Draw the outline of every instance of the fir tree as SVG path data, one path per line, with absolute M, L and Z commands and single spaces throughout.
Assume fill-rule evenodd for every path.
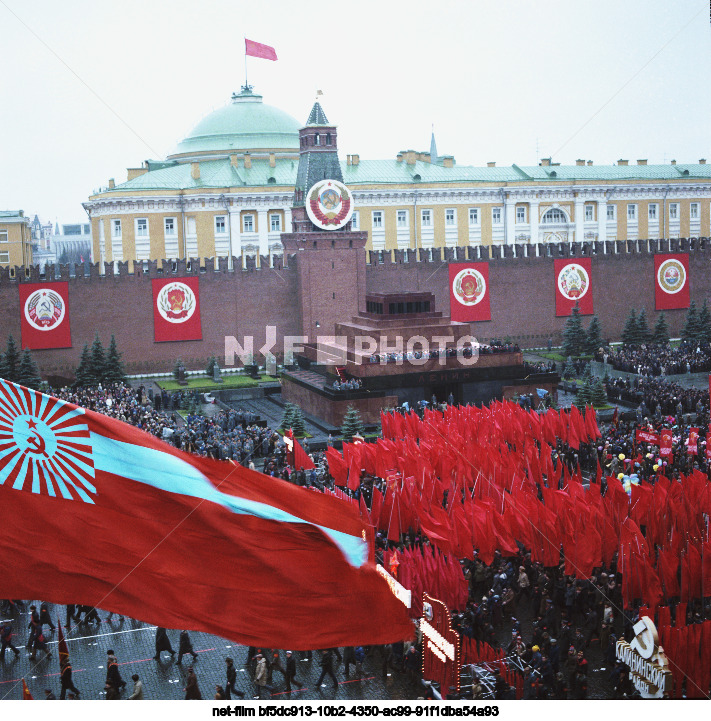
M 589 354 L 594 354 L 603 344 L 601 326 L 598 317 L 594 315 L 589 324 L 586 336 L 586 352 Z
M 582 380 L 590 385 L 591 385 L 593 381 L 593 377 L 591 363 L 587 363 L 582 376 Z
M 709 310 L 707 300 L 704 300 L 702 308 L 699 314 L 699 329 L 698 340 L 703 343 L 711 343 L 711 313 Z
M 585 332 L 582 325 L 578 304 L 576 303 L 570 316 L 567 321 L 563 331 L 563 354 L 567 356 L 577 356 L 581 354 L 585 348 L 587 341 Z
M 669 331 L 664 313 L 662 312 L 657 319 L 654 330 L 652 340 L 655 344 L 665 345 L 669 343 Z
M 37 390 L 40 388 L 42 381 L 38 368 L 33 359 L 29 349 L 25 349 L 19 365 L 17 382 L 25 387 Z
M 105 369 L 102 380 L 107 383 L 119 383 L 125 380 L 124 368 L 121 360 L 122 355 L 118 350 L 114 334 L 112 334 L 109 348 L 106 356 Z
M 106 363 L 105 353 L 97 332 L 91 349 L 90 373 L 93 379 L 93 385 L 100 383 L 103 378 L 105 373 Z
M 14 382 L 18 380 L 19 367 L 21 358 L 19 349 L 13 336 L 11 334 L 8 338 L 5 356 L 6 375 L 5 379 Z
M 607 404 L 607 394 L 603 382 L 598 376 L 592 384 L 591 402 L 593 406 L 600 407 Z
M 172 371 L 175 380 L 178 380 L 180 375 L 179 370 L 181 366 L 185 367 L 181 359 L 182 358 L 177 358 Z
M 4 353 L 0 353 L 0 378 L 4 379 L 9 380 L 9 370 L 8 366 L 6 362 L 6 358 Z
M 341 431 L 344 441 L 351 441 L 354 435 L 361 435 L 363 431 L 363 423 L 359 412 L 354 406 L 349 405 L 343 419 L 343 423 Z
M 306 431 L 305 420 L 301 408 L 297 406 L 294 406 L 294 412 L 293 416 L 292 429 L 295 436 L 302 437 L 306 435 Z
M 296 407 L 291 403 L 287 402 L 284 406 L 284 415 L 282 419 L 281 426 L 282 430 L 286 431 L 293 428 L 295 416 Z
M 635 310 L 631 309 L 622 332 L 622 341 L 624 345 L 635 345 L 637 341 L 638 330 Z
M 580 382 L 578 384 L 575 405 L 579 408 L 584 408 L 585 405 L 591 404 L 592 400 L 592 392 L 591 383 L 589 378 L 585 378 Z
M 691 300 L 687 313 L 684 327 L 682 333 L 682 339 L 692 342 L 697 342 L 700 332 L 699 315 L 696 306 L 695 301 Z
M 568 380 L 576 376 L 576 371 L 572 361 L 571 357 L 569 356 L 563 371 L 563 378 Z
M 80 386 L 86 387 L 92 384 L 93 380 L 91 376 L 91 357 L 88 344 L 85 344 L 82 350 L 79 364 L 75 372 L 76 384 Z
M 206 369 L 206 375 L 211 378 L 213 377 L 214 369 L 215 365 L 217 364 L 217 360 L 215 356 L 211 356 L 208 361 Z
M 637 343 L 644 344 L 650 342 L 652 335 L 648 325 L 645 308 L 643 308 L 637 318 Z

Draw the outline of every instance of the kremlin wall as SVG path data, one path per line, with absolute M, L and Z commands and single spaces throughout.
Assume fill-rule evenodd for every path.
M 38 267 L 0 270 L 0 306 L 3 310 L 3 332 L 21 338 L 19 284 L 67 280 L 72 347 L 32 351 L 43 377 L 71 378 L 84 344 L 91 344 L 97 332 L 106 346 L 113 332 L 129 373 L 170 371 L 179 356 L 188 369 L 202 369 L 211 355 L 217 356 L 221 366 L 225 366 L 225 336 L 234 336 L 240 344 L 247 335 L 254 338 L 255 362 L 265 363 L 257 351 L 266 341 L 266 325 L 277 326 L 275 353 L 280 359 L 284 336 L 302 334 L 298 264 L 300 254 L 283 257 L 263 257 L 260 268 L 250 256 L 236 261 L 234 270 L 228 270 L 227 259 L 170 263 L 163 262 L 163 268 L 175 268 L 175 273 L 163 273 L 155 261 L 135 265 L 135 273 L 129 273 L 128 263 L 119 263 L 116 275 L 112 263 L 105 264 L 106 274 L 100 276 L 98 264 L 89 267 L 88 276 L 79 265 L 75 276 L 68 267 L 48 268 L 47 275 L 40 276 Z M 453 248 L 418 251 L 422 256 L 418 261 L 415 251 L 358 252 L 358 261 L 365 264 L 366 293 L 433 292 L 436 310 L 449 316 L 449 262 L 488 261 L 492 321 L 472 323 L 472 334 L 481 342 L 507 337 L 524 347 L 544 347 L 550 337 L 558 345 L 567 318 L 555 316 L 554 274 L 553 265 L 555 258 L 592 258 L 591 284 L 595 313 L 600 319 L 605 339 L 618 340 L 630 308 L 645 309 L 651 326 L 658 315 L 655 309 L 654 253 L 688 252 L 691 298 L 699 305 L 711 297 L 711 244 L 708 238 L 649 240 Z M 198 275 L 202 340 L 155 343 L 151 278 L 176 278 Z M 324 334 L 332 333 L 336 323 L 352 316 L 353 296 L 345 286 L 342 300 L 336 295 L 325 316 L 318 319 Z M 341 251 L 325 248 L 318 253 L 323 262 L 333 254 L 340 262 L 333 267 L 347 287 L 354 277 L 362 278 L 362 268 L 343 270 Z M 680 334 L 687 310 L 665 310 L 672 337 Z M 322 280 L 338 288 L 339 278 Z

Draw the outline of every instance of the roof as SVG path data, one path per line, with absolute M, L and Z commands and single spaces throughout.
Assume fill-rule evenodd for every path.
M 356 166 L 340 162 L 344 184 L 349 185 L 431 183 L 477 183 L 598 181 L 711 179 L 711 165 L 701 164 L 683 165 L 577 166 L 517 166 L 487 167 L 454 165 L 450 168 L 417 160 L 413 165 L 394 160 L 361 160 Z M 204 188 L 279 186 L 294 186 L 297 179 L 298 162 L 294 159 L 276 157 L 276 167 L 270 167 L 267 159 L 252 158 L 252 168 L 246 169 L 242 163 L 236 168 L 225 158 L 200 162 L 200 178 L 196 180 L 191 177 L 191 164 L 184 162 L 167 164 L 116 186 L 113 191 Z
M 306 126 L 321 125 L 326 126 L 330 125 L 320 104 L 318 101 L 316 101 L 306 122 Z
M 22 210 L 7 210 L 3 211 L 0 211 L 0 218 L 20 218 L 24 217 Z
M 176 156 L 186 157 L 199 156 L 207 152 L 223 151 L 230 152 L 249 150 L 293 149 L 298 151 L 300 125 L 297 120 L 280 109 L 263 103 L 262 96 L 243 89 L 241 93 L 233 95 L 231 103 L 213 112 L 201 120 L 177 146 L 169 158 Z

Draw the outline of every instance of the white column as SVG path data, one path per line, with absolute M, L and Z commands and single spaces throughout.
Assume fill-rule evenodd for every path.
M 536 244 L 539 242 L 539 200 L 531 200 L 529 206 L 529 218 L 531 241 L 529 242 Z
M 505 227 L 506 233 L 505 242 L 507 245 L 511 245 L 515 243 L 515 201 L 506 195 L 504 203 L 505 221 L 506 225 Z
M 582 243 L 584 242 L 584 203 L 583 199 L 576 198 L 574 203 L 575 211 L 575 239 L 574 237 L 575 242 Z
M 241 222 L 240 211 L 230 209 L 229 214 L 230 240 L 230 258 L 228 266 L 231 270 L 232 267 L 231 256 L 240 257 L 241 255 Z
M 268 255 L 268 234 L 269 230 L 268 223 L 268 210 L 257 210 L 258 218 L 258 224 L 259 256 L 264 256 Z
M 284 227 L 283 232 L 290 233 L 292 232 L 292 212 L 291 207 L 284 208 Z
M 598 220 L 597 218 L 598 226 L 598 241 L 604 242 L 606 240 L 607 224 L 607 199 L 600 199 L 597 204 Z

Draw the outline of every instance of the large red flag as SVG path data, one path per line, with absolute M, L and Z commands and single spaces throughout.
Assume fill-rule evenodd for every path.
M 278 59 L 274 48 L 270 46 L 250 40 L 245 38 L 245 54 L 249 56 L 275 61 Z
M 578 303 L 580 315 L 590 315 L 594 313 L 591 277 L 591 258 L 579 258 L 572 261 L 561 259 L 554 260 L 555 293 L 556 307 L 556 316 L 571 316 L 574 306 Z
M 410 636 L 412 630 L 406 611 L 368 560 L 367 528 L 355 509 L 337 500 L 239 466 L 183 453 L 135 427 L 4 381 L 0 381 L 0 504 L 4 515 L 0 530 L 0 557 L 23 556 L 23 564 L 5 564 L 2 576 L 3 593 L 10 598 L 42 598 L 58 604 L 77 603 L 103 608 L 160 626 L 205 631 L 248 645 L 311 648 L 387 643 Z M 215 613 L 237 603 L 240 614 Z M 359 599 L 344 612 L 343 599 Z M 289 614 L 284 614 L 284 599 L 289 598 Z
M 194 340 L 202 340 L 199 288 L 199 278 L 194 276 L 175 278 L 161 278 L 152 280 L 152 287 L 154 310 L 154 342 Z
M 655 254 L 654 259 L 655 287 L 655 298 L 656 310 L 679 309 L 688 308 L 690 304 L 689 265 L 689 254 Z
M 51 283 L 22 283 L 18 285 L 19 290 L 22 348 L 33 349 L 64 348 L 72 346 L 71 337 L 68 298 L 68 282 L 53 282 Z
M 28 687 L 24 678 L 22 680 L 22 689 L 23 697 L 22 695 L 23 700 L 34 700 L 32 695 Z
M 488 263 L 450 263 L 449 268 L 450 298 L 450 310 L 451 320 L 456 322 L 491 321 Z

